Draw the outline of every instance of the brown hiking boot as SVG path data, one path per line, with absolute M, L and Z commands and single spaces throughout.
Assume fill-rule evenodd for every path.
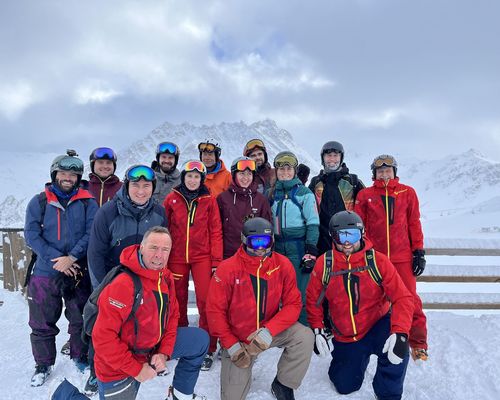
M 411 355 L 413 360 L 415 361 L 419 360 L 423 361 L 427 361 L 428 357 L 428 353 L 426 349 L 418 348 L 412 348 L 411 351 Z

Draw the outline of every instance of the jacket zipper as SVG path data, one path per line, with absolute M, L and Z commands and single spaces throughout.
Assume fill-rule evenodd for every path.
M 385 199 L 386 219 L 386 231 L 387 251 L 387 257 L 390 258 L 390 235 L 389 216 L 389 207 L 388 196 L 388 192 L 387 183 L 385 186 Z
M 351 290 L 350 279 L 351 281 L 351 272 L 349 272 L 347 278 L 348 283 L 347 285 L 349 301 L 349 308 L 351 321 L 354 335 L 353 338 L 354 341 L 357 341 L 357 336 L 356 338 L 357 332 L 356 324 L 355 322 L 353 310 L 353 300 Z M 347 258 L 348 266 L 348 270 L 350 271 L 352 267 L 350 261 L 350 254 Z
M 260 262 L 259 266 L 257 270 L 257 310 L 256 315 L 257 329 L 260 329 L 260 270 L 263 265 L 265 258 L 260 260 Z
M 161 339 L 162 335 L 162 323 L 163 303 L 163 298 L 161 290 L 161 288 L 162 272 L 159 273 L 158 286 L 158 290 L 160 302 L 159 319 L 159 334 L 158 343 Z

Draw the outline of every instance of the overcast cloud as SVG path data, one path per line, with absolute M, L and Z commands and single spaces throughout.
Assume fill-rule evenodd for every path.
M 145 135 L 164 122 L 203 124 L 238 121 L 252 122 L 266 118 L 274 119 L 280 127 L 289 130 L 306 149 L 314 155 L 325 140 L 341 140 L 349 152 L 359 148 L 363 151 L 438 156 L 475 148 L 493 159 L 500 160 L 500 23 L 500 2 L 493 0 L 386 0 L 300 1 L 296 0 L 254 1 L 123 1 L 45 1 L 8 0 L 0 2 L 0 126 L 3 150 L 57 152 L 74 146 L 83 154 L 100 145 L 122 147 Z

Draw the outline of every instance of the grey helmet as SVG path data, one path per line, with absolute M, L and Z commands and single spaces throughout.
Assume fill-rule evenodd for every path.
M 323 167 L 325 167 L 323 159 L 323 155 L 326 153 L 332 152 L 333 151 L 341 154 L 340 166 L 341 165 L 342 165 L 344 158 L 344 149 L 342 144 L 336 141 L 327 141 L 322 147 L 320 156 Z
M 51 181 L 55 183 L 55 178 L 58 171 L 65 171 L 75 173 L 78 177 L 76 186 L 80 185 L 81 178 L 83 174 L 84 169 L 84 165 L 82 159 L 78 158 L 78 154 L 74 150 L 68 149 L 65 155 L 61 155 L 55 158 L 52 163 L 50 169 L 50 173 Z

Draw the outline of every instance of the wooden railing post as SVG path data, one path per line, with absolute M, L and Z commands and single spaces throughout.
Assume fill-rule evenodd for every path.
M 21 229 L 13 229 L 2 231 L 3 263 L 4 274 L 3 279 L 3 288 L 11 291 L 24 290 L 23 286 L 25 279 L 27 266 L 31 257 L 31 252 L 25 243 L 23 233 Z

